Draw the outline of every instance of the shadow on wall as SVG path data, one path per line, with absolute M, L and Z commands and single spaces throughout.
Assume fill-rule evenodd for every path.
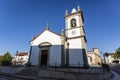
M 49 47 L 48 46 L 44 46 L 40 47 L 36 46 L 32 46 L 30 54 L 31 54 L 30 57 L 31 66 L 32 65 L 44 65 L 49 66 L 47 65 L 52 66 L 64 66 L 62 65 L 72 66 L 81 67 L 88 66 L 88 62 L 87 58 L 86 51 L 85 49 L 66 49 L 65 51 L 64 45 L 53 45 Z

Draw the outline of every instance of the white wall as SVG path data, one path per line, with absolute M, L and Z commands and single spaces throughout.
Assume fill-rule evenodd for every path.
M 81 38 L 77 39 L 71 40 L 73 39 L 68 40 L 69 44 L 69 62 L 70 66 L 78 66 L 79 63 L 79 66 L 83 66 L 83 59 L 82 48 L 81 39 L 79 39 Z
M 60 39 L 61 36 L 55 34 L 47 30 L 46 30 L 34 40 L 31 42 L 31 45 L 34 46 L 38 46 L 40 43 L 47 42 L 51 43 L 53 45 L 60 45 L 61 43 L 61 37 Z
M 109 55 L 108 57 L 105 57 L 106 63 L 112 63 L 114 60 L 113 56 L 112 58 L 113 55 Z
M 72 16 L 67 19 L 68 21 L 67 20 L 68 24 L 67 22 L 68 26 L 68 29 L 72 28 L 71 27 L 71 19 L 75 18 L 76 20 L 76 24 L 77 22 L 76 26 L 78 26 L 76 27 L 83 26 L 82 19 L 81 17 L 74 15 Z
M 71 49 L 81 49 L 82 47 L 81 39 L 79 38 L 75 39 L 74 40 L 72 39 L 68 40 L 70 50 Z
M 49 57 L 48 55 L 49 59 L 48 57 L 49 63 L 49 65 L 55 65 L 56 62 L 58 65 L 61 64 L 61 45 L 60 47 L 61 43 L 61 36 L 55 34 L 47 30 L 46 30 L 34 40 L 31 42 L 31 46 L 33 46 L 31 56 L 30 62 L 31 60 L 32 65 L 38 65 L 38 61 L 41 59 L 39 59 L 41 55 L 40 50 L 40 48 L 38 47 L 41 43 L 48 42 L 51 44 L 49 51 Z
M 80 28 L 75 28 L 68 31 L 68 37 L 71 38 L 69 37 L 81 36 L 80 32 Z

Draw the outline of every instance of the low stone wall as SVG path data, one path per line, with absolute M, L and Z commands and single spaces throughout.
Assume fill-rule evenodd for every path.
M 0 72 L 5 73 L 14 74 L 18 72 L 23 69 L 25 68 L 23 67 L 11 67 L 1 66 L 0 68 Z

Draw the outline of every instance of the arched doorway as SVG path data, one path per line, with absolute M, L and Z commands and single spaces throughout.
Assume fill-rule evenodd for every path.
M 88 63 L 91 64 L 92 64 L 92 57 L 90 56 L 88 56 Z
M 49 60 L 49 53 L 50 55 L 49 51 L 50 53 L 50 48 L 51 44 L 48 42 L 44 42 L 39 45 L 40 51 L 39 64 L 45 66 L 47 66 L 49 63 L 48 64 Z
M 48 50 L 42 50 L 41 53 L 41 60 L 40 65 L 47 65 L 48 59 Z

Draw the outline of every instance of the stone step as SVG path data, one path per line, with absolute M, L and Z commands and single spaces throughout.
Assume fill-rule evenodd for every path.
M 28 67 L 16 73 L 16 75 L 31 76 L 37 76 L 38 74 L 38 68 L 30 68 Z

